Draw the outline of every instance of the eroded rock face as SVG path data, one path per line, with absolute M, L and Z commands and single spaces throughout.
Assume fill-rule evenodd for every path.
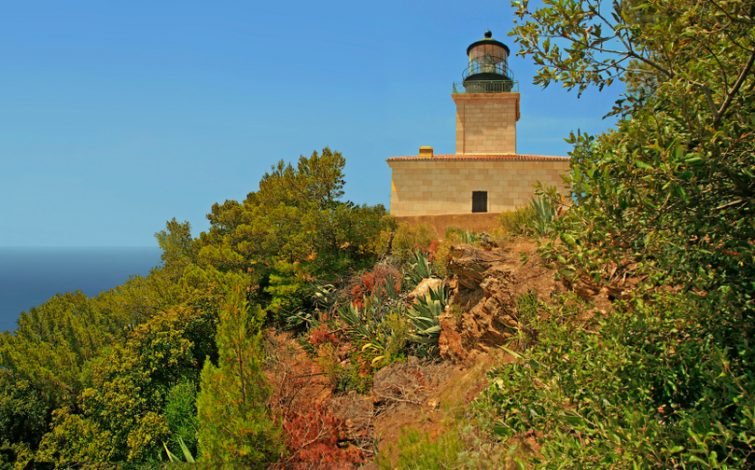
M 553 273 L 537 262 L 523 263 L 519 254 L 509 249 L 484 250 L 471 246 L 464 245 L 452 248 L 449 266 L 451 295 L 448 308 L 441 318 L 441 332 L 439 340 L 440 355 L 446 359 L 462 362 L 472 360 L 477 352 L 482 351 L 505 344 L 518 328 L 518 317 L 516 305 L 518 295 L 529 290 L 534 290 L 540 295 L 550 295 L 554 289 Z M 537 256 L 532 246 L 527 254 L 533 257 Z

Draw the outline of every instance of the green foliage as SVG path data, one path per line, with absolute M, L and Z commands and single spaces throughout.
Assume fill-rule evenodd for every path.
M 195 378 L 197 369 L 191 337 L 196 337 L 195 327 L 201 332 L 203 326 L 202 315 L 188 309 L 176 308 L 156 316 L 130 333 L 128 340 L 123 344 L 118 344 L 99 359 L 90 363 L 90 385 L 81 392 L 78 405 L 81 410 L 81 419 L 93 425 L 89 435 L 94 444 L 98 443 L 111 449 L 108 459 L 118 461 L 142 461 L 156 458 L 161 452 L 161 442 L 167 441 L 170 433 L 165 417 L 161 415 L 169 391 L 175 384 L 188 377 Z M 86 455 L 83 450 L 78 454 L 86 462 L 97 461 L 98 455 Z M 87 445 L 84 449 L 93 448 Z
M 92 300 L 79 292 L 56 296 L 20 316 L 18 329 L 12 334 L 3 334 L 0 338 L 0 358 L 4 376 L 0 383 L 0 402 L 13 407 L 13 424 L 2 437 L 8 448 L 19 448 L 33 461 L 68 462 L 77 459 L 96 462 L 104 455 L 117 459 L 127 457 L 116 452 L 95 450 L 95 442 L 109 448 L 114 438 L 123 449 L 127 449 L 126 436 L 130 429 L 129 421 L 123 421 L 123 433 L 112 434 L 107 430 L 112 423 L 97 421 L 98 417 L 82 410 L 82 396 L 95 385 L 102 385 L 103 364 L 114 368 L 123 361 L 121 347 L 127 340 L 140 335 L 140 325 L 175 301 L 180 290 L 162 271 L 156 270 L 146 277 L 136 277 Z M 77 450 L 56 449 L 54 445 L 63 445 L 68 431 L 76 433 Z M 206 349 L 212 341 L 212 333 L 205 331 L 191 333 Z M 141 377 L 128 393 L 135 399 L 148 389 L 141 388 Z M 57 423 L 67 428 L 56 430 L 50 422 L 54 409 L 61 409 Z M 122 406 L 115 400 L 122 394 L 108 395 L 113 407 Z M 45 448 L 34 458 L 33 453 L 42 442 Z M 127 366 L 113 373 L 118 374 L 135 364 L 127 361 Z M 196 318 L 189 323 L 194 327 L 203 321 Z M 83 426 L 88 431 L 78 433 Z M 43 434 L 52 430 L 43 440 Z M 134 383 L 130 379 L 122 383 Z M 86 443 L 90 437 L 94 443 Z M 215 331 L 211 323 L 209 329 Z
M 264 290 L 270 297 L 270 301 L 267 308 L 272 315 L 274 320 L 279 324 L 286 324 L 286 319 L 303 308 L 307 295 L 308 286 L 303 274 L 294 264 L 282 261 L 278 261 L 269 276 L 268 285 Z
M 416 249 L 412 254 L 411 262 L 407 263 L 405 267 L 404 277 L 409 281 L 409 286 L 416 286 L 424 279 L 428 279 L 434 277 L 434 270 L 433 265 L 430 261 L 426 253 Z
M 385 296 L 378 292 L 364 298 L 362 308 L 351 302 L 338 310 L 339 316 L 345 325 L 346 331 L 354 342 L 360 348 L 362 353 L 366 352 L 373 366 L 378 367 L 385 365 L 399 358 L 408 339 L 408 325 L 401 309 L 401 305 L 396 292 L 392 290 L 389 282 L 388 287 L 389 291 Z
M 532 325 L 536 344 L 518 364 L 500 371 L 491 393 L 500 417 L 498 432 L 508 440 L 529 428 L 544 431 L 542 462 L 551 463 L 566 458 L 583 466 L 750 466 L 753 453 L 753 307 L 755 218 L 752 213 L 754 189 L 752 119 L 755 86 L 755 40 L 752 35 L 753 9 L 749 1 L 623 0 L 607 4 L 598 0 L 546 0 L 531 10 L 527 1 L 515 2 L 520 21 L 514 32 L 523 54 L 530 54 L 541 67 L 535 82 L 546 85 L 556 80 L 579 91 L 623 79 L 628 91 L 611 112 L 621 117 L 616 129 L 601 136 L 572 135 L 571 185 L 576 205 L 553 224 L 560 239 L 544 246 L 544 255 L 557 263 L 559 274 L 569 282 L 610 287 L 628 301 L 600 323 L 585 328 L 568 321 Z M 633 280 L 634 292 L 627 290 L 626 279 Z
M 127 438 L 128 453 L 127 458 L 128 461 L 144 462 L 154 462 L 160 459 L 160 443 L 164 442 L 170 434 L 170 431 L 165 417 L 152 411 L 148 411 L 137 420 L 135 429 L 130 432 Z
M 197 392 L 196 385 L 190 381 L 183 381 L 172 387 L 168 393 L 164 409 L 164 414 L 170 433 L 170 440 L 164 444 L 167 454 L 182 455 L 196 455 L 197 445 L 197 433 L 199 425 L 196 412 L 196 400 Z
M 113 447 L 110 433 L 101 429 L 97 424 L 90 419 L 74 413 L 69 409 L 61 408 L 54 411 L 52 418 L 51 431 L 44 436 L 35 457 L 36 462 L 52 464 L 61 468 L 77 466 L 84 464 L 92 464 L 110 461 L 116 451 Z
M 534 217 L 530 227 L 536 235 L 544 236 L 548 234 L 552 231 L 557 209 L 560 202 L 560 197 L 554 187 L 544 188 L 538 183 L 535 192 L 535 196 L 530 204 L 533 210 Z
M 502 213 L 500 217 L 501 224 L 506 233 L 517 235 L 525 235 L 529 233 L 531 228 L 534 224 L 534 220 L 536 216 L 535 211 L 532 205 L 529 205 L 515 210 Z
M 379 254 L 383 254 L 389 252 L 396 259 L 399 264 L 411 263 L 415 258 L 415 252 L 420 251 L 426 252 L 433 241 L 437 236 L 434 228 L 427 224 L 419 224 L 399 223 L 394 227 L 381 233 Z
M 259 467 L 276 460 L 282 450 L 280 430 L 268 414 L 267 403 L 269 390 L 262 372 L 261 328 L 264 317 L 263 311 L 258 306 L 250 307 L 241 290 L 231 293 L 221 313 L 216 338 L 219 354 L 218 365 L 206 362 L 201 374 L 200 391 L 197 399 L 199 456 L 202 461 L 208 463 L 232 462 L 238 466 Z
M 183 298 L 183 292 L 179 285 L 172 276 L 163 269 L 154 269 L 146 277 L 134 276 L 124 283 L 97 296 L 93 301 L 97 306 L 103 317 L 107 319 L 107 327 L 119 333 L 119 338 L 123 338 L 127 332 L 148 320 L 153 316 L 182 302 Z M 88 329 L 92 329 L 91 323 Z
M 682 296 L 664 294 L 647 303 L 639 300 L 616 314 L 586 322 L 579 319 L 585 305 L 572 299 L 561 299 L 555 306 L 539 305 L 542 315 L 527 313 L 521 318 L 537 339 L 529 349 L 516 354 L 518 361 L 501 367 L 492 374 L 490 387 L 479 403 L 480 409 L 494 417 L 493 431 L 504 439 L 516 438 L 533 429 L 543 431 L 541 455 L 535 457 L 534 463 L 547 466 L 566 459 L 580 467 L 625 467 L 648 465 L 667 468 L 704 462 L 738 467 L 747 460 L 755 440 L 752 411 L 755 404 L 749 391 L 755 383 L 751 374 L 731 370 L 723 354 L 707 336 L 698 334 L 705 329 L 700 322 L 708 313 L 705 306 L 690 301 Z
M 538 79 L 544 85 L 555 79 L 575 87 L 606 84 L 608 67 L 628 84 L 627 96 L 619 105 L 623 117 L 617 129 L 597 138 L 578 134 L 573 136 L 571 183 L 578 203 L 558 226 L 566 249 L 581 256 L 570 256 L 580 269 L 600 277 L 599 268 L 628 255 L 653 273 L 655 283 L 679 284 L 709 292 L 727 288 L 738 316 L 753 302 L 749 294 L 753 280 L 751 241 L 755 232 L 752 214 L 752 198 L 755 191 L 751 157 L 755 148 L 752 137 L 753 63 L 752 12 L 748 2 L 741 0 L 721 2 L 624 0 L 602 8 L 599 1 L 548 1 L 534 12 L 522 1 L 517 12 L 523 22 L 515 29 L 523 53 L 530 53 L 542 67 Z M 557 47 L 554 41 L 571 44 L 567 49 Z
M 353 302 L 345 305 L 338 309 L 339 316 L 352 340 L 360 347 L 363 353 L 370 353 L 370 359 L 373 367 L 381 367 L 403 357 L 408 353 L 424 356 L 430 355 L 436 351 L 440 331 L 439 316 L 445 309 L 448 299 L 448 291 L 442 286 L 438 289 L 430 289 L 427 296 L 416 299 L 416 303 L 408 306 L 398 296 L 391 283 L 386 283 L 386 290 L 376 290 L 370 295 L 363 298 L 360 306 Z
M 437 289 L 430 288 L 427 296 L 417 298 L 416 303 L 410 306 L 407 311 L 406 316 L 413 326 L 412 333 L 410 337 L 412 342 L 416 343 L 422 355 L 426 355 L 435 350 L 437 347 L 441 329 L 439 317 L 445 310 L 448 300 L 448 291 L 445 286 L 441 286 Z
M 182 462 L 184 461 L 187 463 L 197 463 L 192 452 L 185 443 L 181 437 L 177 438 L 177 443 L 180 448 L 181 453 L 181 457 L 179 457 L 169 449 L 167 445 L 163 444 L 168 460 L 172 463 Z
M 29 447 L 36 447 L 47 428 L 48 406 L 40 392 L 32 386 L 30 382 L 17 376 L 11 369 L 0 369 L 0 445 L 11 447 L 11 443 L 23 443 Z
M 382 206 L 359 206 L 339 200 L 343 193 L 343 172 L 344 160 L 341 154 L 326 148 L 320 153 L 314 152 L 309 158 L 301 157 L 296 166 L 280 162 L 261 179 L 259 191 L 250 193 L 244 202 L 228 201 L 221 205 L 215 204 L 208 216 L 211 226 L 209 232 L 201 234 L 198 242 L 200 262 L 212 265 L 221 270 L 251 271 L 264 285 L 278 262 L 296 265 L 302 276 L 331 277 L 348 269 L 364 267 L 375 259 L 375 240 L 378 234 L 391 223 Z
M 437 439 L 432 439 L 428 434 L 412 428 L 408 428 L 402 431 L 395 449 L 398 455 L 397 462 L 392 462 L 386 457 L 380 457 L 379 462 L 380 468 L 389 469 L 418 469 L 463 468 L 462 457 L 465 445 L 456 431 L 442 433 Z
M 18 376 L 28 381 L 34 388 L 42 393 L 47 403 L 53 407 L 71 403 L 82 388 L 81 375 L 84 362 L 93 358 L 100 349 L 112 341 L 117 326 L 101 313 L 96 304 L 80 292 L 54 296 L 44 304 L 34 308 L 20 316 L 15 334 L 0 335 L 0 365 L 15 371 Z
M 184 269 L 196 259 L 196 249 L 192 239 L 190 226 L 189 222 L 180 223 L 174 218 L 166 223 L 166 229 L 156 233 L 155 236 L 162 251 L 161 257 L 166 271 L 176 276 L 180 276 Z
M 471 244 L 477 244 L 480 240 L 480 234 L 476 232 L 454 227 L 449 227 L 446 231 L 445 238 L 453 240 L 458 243 Z

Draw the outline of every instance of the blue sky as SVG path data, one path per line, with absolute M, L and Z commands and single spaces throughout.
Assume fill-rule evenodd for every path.
M 213 202 L 244 198 L 277 159 L 292 160 L 326 146 L 345 153 L 348 198 L 360 203 L 388 205 L 390 189 L 387 156 L 415 153 L 420 145 L 433 145 L 438 153 L 454 153 L 454 104 L 450 97 L 451 83 L 459 79 L 466 62 L 465 48 L 489 29 L 515 52 L 514 40 L 505 35 L 513 26 L 513 12 L 508 1 L 477 0 L 472 6 L 444 0 L 322 1 L 263 2 L 259 1 L 22 1 L 0 5 L 0 246 L 154 246 L 153 234 L 171 217 L 191 221 L 195 233 L 208 227 L 205 216 Z M 555 85 L 543 90 L 531 84 L 535 69 L 530 60 L 514 57 L 508 62 L 520 83 L 522 116 L 518 124 L 518 153 L 565 154 L 570 150 L 563 140 L 572 129 L 598 133 L 611 125 L 602 119 L 619 91 L 587 93 L 580 99 Z

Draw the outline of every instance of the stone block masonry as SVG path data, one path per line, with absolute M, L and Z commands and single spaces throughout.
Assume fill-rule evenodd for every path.
M 516 122 L 520 116 L 519 108 L 520 98 L 519 93 L 457 93 L 452 95 L 456 106 L 456 151 L 457 155 L 468 154 L 476 155 L 495 154 L 516 154 Z
M 415 157 L 395 157 L 387 160 L 392 169 L 391 214 L 398 217 L 431 215 L 472 214 L 472 192 L 487 192 L 487 205 L 485 212 L 498 213 L 514 210 L 527 205 L 533 197 L 535 184 L 539 182 L 546 186 L 555 186 L 563 195 L 568 191 L 563 179 L 569 168 L 569 159 L 561 157 L 547 157 L 520 155 L 478 156 L 451 155 L 438 155 L 429 158 Z
M 388 163 L 392 170 L 391 213 L 394 217 L 416 219 L 431 218 L 437 227 L 458 223 L 469 229 L 483 225 L 495 219 L 481 216 L 514 210 L 527 205 L 534 195 L 535 186 L 538 182 L 547 187 L 555 186 L 561 194 L 569 194 L 563 178 L 569 171 L 569 158 L 516 154 L 516 124 L 520 117 L 520 97 L 507 62 L 510 51 L 506 45 L 492 38 L 492 33 L 487 31 L 482 40 L 474 42 L 467 48 L 468 66 L 463 74 L 464 80 L 460 85 L 454 85 L 452 97 L 456 105 L 456 153 L 452 155 L 435 155 L 431 146 L 421 146 L 419 155 L 389 158 Z

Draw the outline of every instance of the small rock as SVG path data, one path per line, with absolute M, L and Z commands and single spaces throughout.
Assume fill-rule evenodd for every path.
M 442 279 L 434 278 L 427 278 L 422 280 L 412 292 L 408 294 L 408 300 L 411 302 L 415 302 L 419 299 L 428 297 L 430 294 L 430 290 L 437 291 L 443 286 L 444 282 Z

